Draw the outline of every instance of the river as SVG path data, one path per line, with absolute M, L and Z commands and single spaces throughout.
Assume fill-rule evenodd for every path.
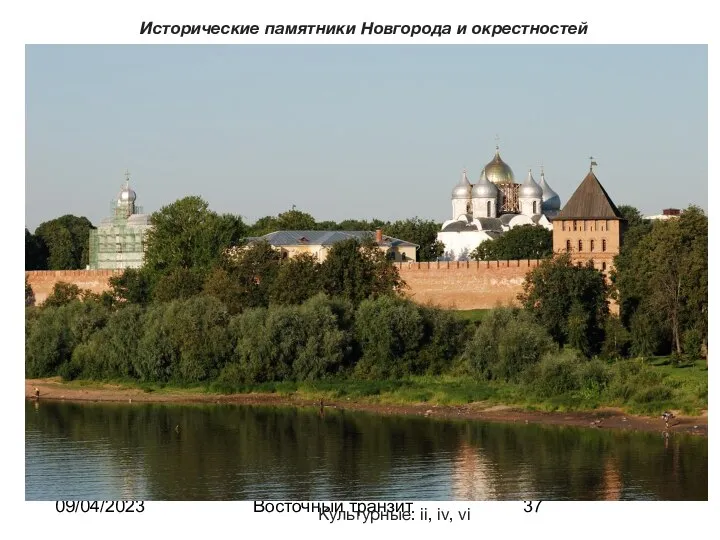
M 629 432 L 569 427 L 440 420 L 401 416 L 386 416 L 326 408 L 322 417 L 316 409 L 233 405 L 110 404 L 27 401 L 25 452 L 26 500 L 458 500 L 708 500 L 708 438 L 689 435 L 672 435 L 668 440 L 658 433 Z

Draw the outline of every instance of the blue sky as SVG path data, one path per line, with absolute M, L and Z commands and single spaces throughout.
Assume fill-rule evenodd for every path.
M 496 133 L 500 138 L 501 154 L 521 182 L 531 167 L 537 180 L 542 162 L 549 182 L 565 203 L 587 172 L 590 154 L 597 157 L 596 174 L 616 204 L 633 204 L 646 214 L 659 213 L 662 208 L 695 204 L 708 209 L 708 109 L 707 46 L 533 45 L 402 45 L 352 46 L 208 45 L 190 46 L 94 45 L 26 47 L 26 226 L 32 230 L 43 221 L 68 213 L 87 216 L 94 224 L 106 216 L 128 168 L 140 203 L 148 213 L 187 195 L 201 195 L 215 211 L 240 214 L 249 222 L 296 206 L 321 220 L 355 218 L 403 219 L 415 216 L 442 221 L 450 217 L 450 193 L 465 166 L 473 183 L 493 155 Z

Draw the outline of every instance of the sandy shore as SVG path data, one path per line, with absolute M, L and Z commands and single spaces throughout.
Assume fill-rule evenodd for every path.
M 325 407 L 359 410 L 385 414 L 398 414 L 453 419 L 473 419 L 509 423 L 536 423 L 608 429 L 666 432 L 665 422 L 659 417 L 628 415 L 617 409 L 600 409 L 589 412 L 541 412 L 520 410 L 512 407 L 475 403 L 465 405 L 451 406 L 423 404 L 400 405 L 360 402 L 338 399 L 324 402 Z M 156 393 L 106 384 L 97 384 L 86 387 L 64 385 L 59 379 L 26 379 L 25 384 L 26 399 L 35 399 L 35 388 L 40 390 L 40 400 L 54 400 L 132 403 L 220 403 L 307 406 L 318 407 L 318 402 L 273 394 L 208 394 L 189 391 L 177 391 Z M 700 416 L 681 416 L 678 411 L 673 411 L 675 416 L 670 423 L 669 432 L 680 432 L 708 436 L 708 416 L 706 411 Z

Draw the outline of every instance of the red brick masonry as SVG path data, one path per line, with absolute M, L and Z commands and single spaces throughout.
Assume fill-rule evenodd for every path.
M 536 260 L 522 260 L 518 261 L 485 261 L 397 263 L 401 278 L 408 284 L 407 295 L 417 302 L 452 309 L 469 309 L 492 308 L 499 304 L 505 305 L 517 302 L 516 296 L 521 292 L 526 273 L 540 262 Z M 74 284 L 83 289 L 98 293 L 109 289 L 109 277 L 122 272 L 115 270 L 71 270 L 69 271 L 27 271 L 26 275 L 35 295 L 37 305 L 44 302 L 56 283 L 62 281 Z

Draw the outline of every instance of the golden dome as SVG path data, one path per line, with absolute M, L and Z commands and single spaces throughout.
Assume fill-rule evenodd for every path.
M 503 184 L 514 183 L 514 175 L 511 168 L 500 158 L 499 149 L 496 149 L 495 155 L 492 161 L 487 164 L 484 169 L 487 179 L 494 184 Z

